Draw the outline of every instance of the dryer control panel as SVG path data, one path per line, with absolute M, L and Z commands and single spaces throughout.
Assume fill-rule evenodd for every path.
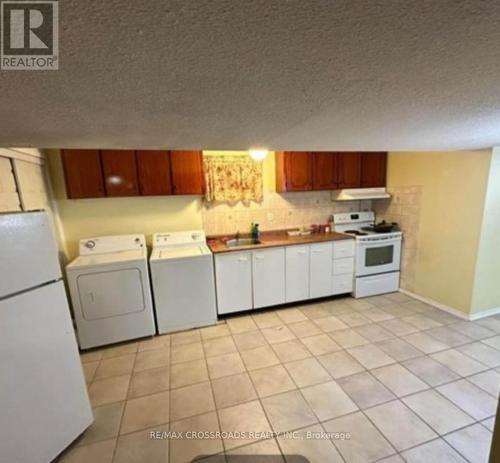
M 104 254 L 125 251 L 146 249 L 145 235 L 115 235 L 113 236 L 103 236 L 83 239 L 79 241 L 79 255 L 85 255 Z

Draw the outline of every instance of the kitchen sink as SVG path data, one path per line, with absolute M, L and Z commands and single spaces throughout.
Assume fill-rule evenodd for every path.
M 232 239 L 225 242 L 226 246 L 232 248 L 246 246 L 258 245 L 261 244 L 261 240 L 256 240 L 249 238 L 240 238 L 238 239 Z

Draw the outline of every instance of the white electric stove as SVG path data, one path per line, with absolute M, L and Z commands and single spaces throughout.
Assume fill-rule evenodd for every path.
M 355 236 L 356 241 L 355 274 L 354 297 L 358 298 L 398 291 L 399 287 L 402 234 L 395 225 L 391 231 L 378 231 L 380 227 L 375 226 L 375 215 L 373 211 L 365 212 L 334 214 L 335 231 Z

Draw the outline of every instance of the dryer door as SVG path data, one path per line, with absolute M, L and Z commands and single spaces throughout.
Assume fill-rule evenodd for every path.
M 111 271 L 98 272 L 80 275 L 77 279 L 78 290 L 82 311 L 83 318 L 86 320 L 94 320 L 125 315 L 131 313 L 144 311 L 146 306 L 140 269 L 134 268 L 130 268 Z

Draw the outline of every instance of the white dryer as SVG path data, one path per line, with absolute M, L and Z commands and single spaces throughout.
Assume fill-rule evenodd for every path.
M 211 252 L 207 245 L 204 230 L 163 233 L 156 233 L 153 237 L 153 248 L 150 260 L 151 273 L 157 323 L 159 334 L 163 333 L 215 324 L 217 319 L 213 257 Z
M 116 235 L 79 240 L 79 256 L 66 267 L 68 281 L 73 307 L 80 347 L 84 349 L 152 335 L 155 333 L 155 327 L 148 271 L 147 252 L 144 235 Z

